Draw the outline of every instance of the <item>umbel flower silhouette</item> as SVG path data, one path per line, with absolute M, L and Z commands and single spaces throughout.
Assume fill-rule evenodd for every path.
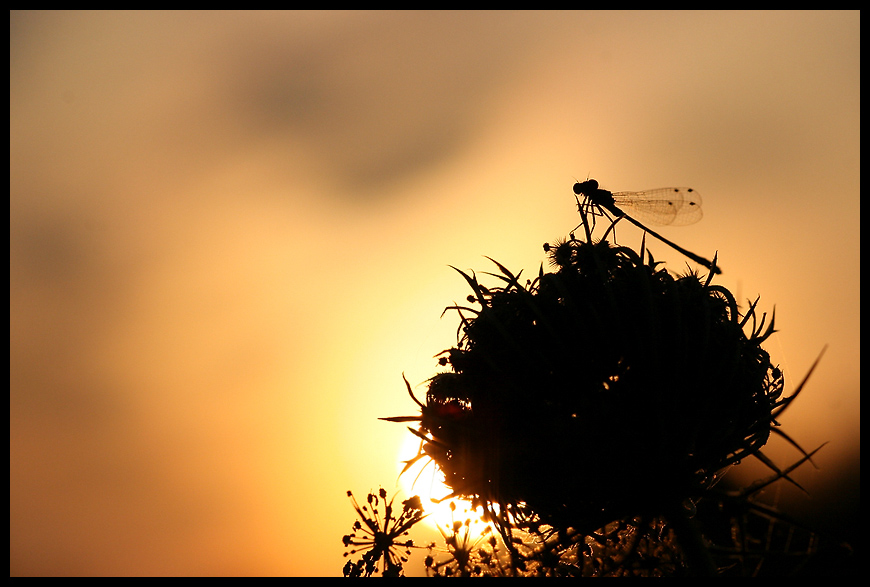
M 592 238 L 591 210 L 580 209 L 586 240 L 570 237 L 545 246 L 552 270 L 525 282 L 494 259 L 496 287 L 485 287 L 474 274 L 456 269 L 472 289 L 466 304 L 449 306 L 460 318 L 457 345 L 437 355 L 444 371 L 430 378 L 424 404 L 415 397 L 407 380 L 406 389 L 421 411 L 418 415 L 382 418 L 394 422 L 417 422 L 410 430 L 421 439 L 420 453 L 406 465 L 430 458 L 444 474 L 453 494 L 482 507 L 503 541 L 501 564 L 490 547 L 477 574 L 597 575 L 618 574 L 714 575 L 735 556 L 744 567 L 750 553 L 744 540 L 736 552 L 730 543 L 717 561 L 691 518 L 699 499 L 710 496 L 723 470 L 752 455 L 772 469 L 772 476 L 739 493 L 719 494 L 718 501 L 738 502 L 753 512 L 752 497 L 768 485 L 812 457 L 778 427 L 777 418 L 802 389 L 805 379 L 791 396 L 784 397 L 784 375 L 761 346 L 774 331 L 774 316 L 758 315 L 756 299 L 743 314 L 728 289 L 712 284 L 713 270 L 704 278 L 694 272 L 675 278 L 642 246 L 640 252 Z M 804 456 L 784 472 L 760 452 L 773 432 L 794 445 Z M 771 508 L 764 510 L 771 524 L 788 520 Z M 451 574 L 475 574 L 470 568 L 453 565 Z M 427 567 L 437 572 L 439 567 L 427 558 Z
M 415 496 L 403 502 L 402 511 L 396 516 L 393 506 L 394 499 L 386 502 L 387 493 L 382 487 L 377 494 L 369 493 L 367 499 L 368 505 L 359 506 L 351 491 L 347 492 L 359 517 L 354 524 L 352 533 L 343 537 L 344 546 L 362 547 L 363 557 L 357 562 L 348 561 L 344 568 L 344 575 L 353 577 L 370 576 L 376 571 L 380 562 L 383 576 L 400 576 L 402 572 L 402 563 L 406 561 L 411 548 L 415 547 L 412 540 L 405 538 L 408 534 L 408 529 L 423 518 L 423 509 L 419 497 Z M 382 501 L 384 509 L 384 516 L 381 520 L 379 510 Z M 345 552 L 345 556 L 356 554 L 357 549 Z

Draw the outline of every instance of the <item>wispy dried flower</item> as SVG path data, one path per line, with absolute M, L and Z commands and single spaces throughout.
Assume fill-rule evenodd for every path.
M 386 502 L 387 493 L 382 487 L 377 494 L 369 493 L 367 499 L 368 505 L 359 506 L 351 491 L 347 492 L 359 517 L 354 524 L 352 533 L 343 537 L 345 547 L 351 546 L 362 547 L 345 552 L 345 557 L 362 552 L 362 558 L 355 562 L 348 560 L 343 569 L 344 575 L 349 577 L 370 576 L 377 571 L 380 561 L 382 576 L 400 576 L 411 548 L 418 548 L 411 539 L 407 539 L 409 529 L 424 518 L 423 511 L 419 496 L 414 496 L 403 502 L 402 512 L 394 517 L 393 502 L 394 498 Z M 382 501 L 385 509 L 384 518 L 380 517 L 379 508 Z

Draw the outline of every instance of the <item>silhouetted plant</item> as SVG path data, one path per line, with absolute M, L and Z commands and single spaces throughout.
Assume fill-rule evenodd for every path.
M 503 574 L 503 566 L 499 557 L 498 544 L 495 538 L 491 533 L 491 528 L 487 524 L 477 537 L 472 536 L 471 524 L 472 520 L 469 516 L 464 522 L 453 519 L 451 524 L 446 530 L 439 525 L 438 528 L 445 542 L 447 557 L 437 561 L 431 554 L 425 558 L 425 565 L 428 573 L 434 576 L 457 576 L 461 577 L 480 576 L 497 576 Z M 454 502 L 450 502 L 451 513 L 455 513 L 456 506 Z
M 458 524 L 445 537 L 449 556 L 445 561 L 425 560 L 429 573 L 440 575 L 713 575 L 738 560 L 744 569 L 750 550 L 745 540 L 735 547 L 747 514 L 767 516 L 768 524 L 794 525 L 792 521 L 756 500 L 759 490 L 787 474 L 812 457 L 778 427 L 777 418 L 802 389 L 806 378 L 790 397 L 783 397 L 784 376 L 761 345 L 774 331 L 774 319 L 757 312 L 757 298 L 742 314 L 731 292 L 692 272 L 675 278 L 641 246 L 641 252 L 592 239 L 588 213 L 580 209 L 587 240 L 572 237 L 544 247 L 554 270 L 525 283 L 497 261 L 496 287 L 485 287 L 474 274 L 457 270 L 472 289 L 467 305 L 448 306 L 460 316 L 457 346 L 437 355 L 441 365 L 450 368 L 430 378 L 424 404 L 416 399 L 406 378 L 407 392 L 420 408 L 420 415 L 382 418 L 394 422 L 418 422 L 411 431 L 421 438 L 421 449 L 404 470 L 420 459 L 433 459 L 456 496 L 482 508 L 502 539 L 470 540 L 468 525 Z M 741 491 L 727 493 L 713 489 L 723 470 L 752 455 L 772 470 L 772 476 Z M 702 497 L 742 514 L 722 522 L 733 539 L 729 544 L 704 539 L 692 517 Z M 782 471 L 760 451 L 774 432 L 804 454 L 794 466 Z
M 353 577 L 370 576 L 377 571 L 380 561 L 382 576 L 400 576 L 411 549 L 416 547 L 411 539 L 403 538 L 409 535 L 408 529 L 424 518 L 422 505 L 418 496 L 411 497 L 403 502 L 402 510 L 396 517 L 393 507 L 393 499 L 386 503 L 387 492 L 382 487 L 377 494 L 369 493 L 367 499 L 368 505 L 359 506 L 351 491 L 347 492 L 360 519 L 354 523 L 352 533 L 343 537 L 345 547 L 352 546 L 363 547 L 344 552 L 345 557 L 362 552 L 362 557 L 355 562 L 349 560 L 345 565 L 343 571 L 345 576 Z M 379 509 L 382 501 L 384 508 L 384 518 L 380 518 Z

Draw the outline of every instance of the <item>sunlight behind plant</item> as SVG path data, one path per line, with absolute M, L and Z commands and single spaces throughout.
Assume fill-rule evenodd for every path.
M 458 498 L 443 499 L 452 493 L 451 489 L 444 484 L 445 477 L 430 458 L 421 458 L 399 477 L 399 485 L 407 496 L 420 495 L 426 516 L 423 522 L 434 528 L 450 529 L 456 521 L 464 523 L 466 519 L 471 519 L 470 530 L 476 534 L 482 532 L 487 524 L 481 520 L 482 510 L 479 506 L 475 511 L 470 501 Z M 401 472 L 406 462 L 418 454 L 421 442 L 419 438 L 408 432 L 399 450 L 397 472 Z M 455 511 L 451 510 L 450 503 L 455 503 Z

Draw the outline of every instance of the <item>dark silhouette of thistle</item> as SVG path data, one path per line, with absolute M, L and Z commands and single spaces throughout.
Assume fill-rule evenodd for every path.
M 781 478 L 794 483 L 787 473 L 812 457 L 778 427 L 777 419 L 803 388 L 806 379 L 786 398 L 783 373 L 761 346 L 774 331 L 774 318 L 757 312 L 757 299 L 742 313 L 728 289 L 711 283 L 717 260 L 705 263 L 712 271 L 704 278 L 694 273 L 674 277 L 643 246 L 640 253 L 591 237 L 593 208 L 579 208 L 587 240 L 567 239 L 545 245 L 553 271 L 524 282 L 494 259 L 496 287 L 483 286 L 475 274 L 456 269 L 472 289 L 468 304 L 448 306 L 460 316 L 457 346 L 437 355 L 445 371 L 430 378 L 424 402 L 418 401 L 406 379 L 407 391 L 420 408 L 419 415 L 382 418 L 394 422 L 417 422 L 410 430 L 421 439 L 421 452 L 406 465 L 431 458 L 443 472 L 454 495 L 482 507 L 500 535 L 503 549 L 484 543 L 477 557 L 465 553 L 474 543 L 454 541 L 449 564 L 427 559 L 427 566 L 434 574 L 627 575 L 715 575 L 738 559 L 744 563 L 749 551 L 710 543 L 697 526 L 696 505 L 704 499 L 765 516 L 769 524 L 793 524 L 790 519 L 756 500 L 761 488 Z M 724 469 L 752 455 L 771 469 L 771 477 L 735 493 L 714 490 Z M 773 433 L 782 437 L 804 455 L 794 466 L 781 470 L 760 451 Z M 740 524 L 728 518 L 729 531 Z

